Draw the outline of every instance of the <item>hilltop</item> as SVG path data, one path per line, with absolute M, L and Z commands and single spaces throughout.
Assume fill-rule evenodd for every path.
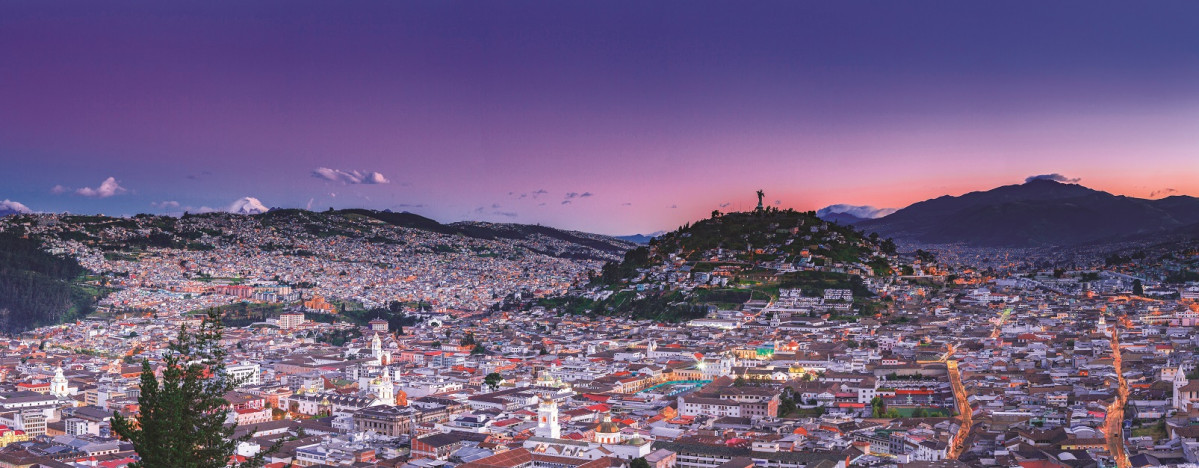
M 944 196 L 916 203 L 884 217 L 853 222 L 856 227 L 900 240 L 921 244 L 960 244 L 976 247 L 1031 247 L 1070 246 L 1119 241 L 1130 238 L 1182 232 L 1186 227 L 1199 222 L 1199 198 L 1176 196 L 1155 200 L 1120 196 L 1074 184 L 1034 178 L 1023 184 L 998 187 L 992 190 L 968 193 L 960 196 Z
M 621 260 L 606 263 L 587 288 L 575 290 L 565 296 L 539 301 L 535 304 L 565 312 L 628 316 L 665 321 L 676 321 L 705 317 L 717 310 L 740 309 L 750 300 L 766 301 L 778 297 L 780 289 L 798 289 L 807 297 L 822 297 L 828 289 L 850 290 L 855 298 L 868 299 L 874 297 L 869 282 L 884 283 L 892 276 L 913 268 L 896 255 L 894 242 L 867 236 L 852 227 L 823 221 L 814 212 L 768 209 L 750 212 L 720 213 L 656 237 L 648 245 L 629 250 Z M 858 313 L 868 306 L 863 302 L 852 309 Z

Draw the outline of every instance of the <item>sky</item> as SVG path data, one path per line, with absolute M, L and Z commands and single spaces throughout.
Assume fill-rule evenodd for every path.
M 925 199 L 1019 183 L 1032 175 L 1055 173 L 1093 188 L 1141 198 L 1199 194 L 1199 1 L 1073 2 L 537 1 L 325 1 L 19 1 L 0 2 L 0 199 L 21 203 L 35 211 L 122 214 L 222 210 L 248 196 L 269 207 L 368 208 L 416 212 L 445 222 L 463 220 L 535 223 L 608 234 L 628 234 L 669 229 L 717 210 L 751 209 L 761 188 L 769 204 L 809 211 L 836 204 L 900 207 Z

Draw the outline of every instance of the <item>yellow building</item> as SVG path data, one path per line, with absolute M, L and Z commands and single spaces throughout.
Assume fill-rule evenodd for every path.
M 26 431 L 12 429 L 5 425 L 0 425 L 0 447 L 4 447 L 12 443 L 28 441 L 30 437 L 24 432 Z

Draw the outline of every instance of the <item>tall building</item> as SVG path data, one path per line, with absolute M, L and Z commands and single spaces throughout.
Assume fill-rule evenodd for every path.
M 378 333 L 375 333 L 371 342 L 371 350 L 372 356 L 375 360 L 377 365 L 385 366 L 390 364 L 390 355 L 383 350 L 381 340 Z
M 543 398 L 539 405 L 538 412 L 538 420 L 537 427 L 535 431 L 536 436 L 556 439 L 560 438 L 560 427 L 557 403 L 552 398 Z
M 280 328 L 287 329 L 298 327 L 305 322 L 304 314 L 297 312 L 285 312 L 279 316 L 279 324 Z
M 50 387 L 50 393 L 55 396 L 63 399 L 69 395 L 68 382 L 63 373 L 61 366 L 57 368 Z
M 376 384 L 376 397 L 385 404 L 393 404 L 395 400 L 394 389 L 394 385 L 387 367 L 384 367 L 380 378 Z
M 261 383 L 260 374 L 260 368 L 259 364 L 253 363 L 244 363 L 226 366 L 227 373 L 237 382 L 239 387 L 257 385 Z

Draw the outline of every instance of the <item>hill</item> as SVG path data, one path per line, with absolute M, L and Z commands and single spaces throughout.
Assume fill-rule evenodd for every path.
M 0 330 L 15 331 L 77 318 L 95 307 L 102 285 L 115 284 L 118 288 L 99 306 L 106 314 L 150 313 L 140 307 L 142 295 L 156 295 L 153 312 L 170 315 L 245 300 L 217 286 L 231 284 L 250 287 L 261 301 L 280 304 L 320 295 L 346 310 L 379 308 L 395 301 L 406 304 L 431 304 L 459 310 L 483 310 L 507 295 L 519 292 L 542 294 L 563 291 L 608 261 L 620 259 L 634 244 L 604 236 L 533 225 L 466 222 L 445 224 L 415 214 L 356 209 L 319 212 L 296 209 L 273 209 L 259 214 L 207 213 L 173 217 L 142 214 L 129 218 L 50 214 L 30 214 L 0 218 L 0 233 L 12 237 L 1 244 Z M 163 294 L 163 290 L 185 285 L 193 294 Z M 51 255 L 54 251 L 72 253 L 70 258 Z
M 95 302 L 103 293 L 102 289 L 86 286 L 79 279 L 87 272 L 75 259 L 51 254 L 43 250 L 37 242 L 10 232 L 0 232 L 0 332 L 13 333 L 39 326 L 54 324 L 81 318 L 93 311 Z
M 459 235 L 477 239 L 490 240 L 527 241 L 541 239 L 550 239 L 564 243 L 569 247 L 559 250 L 542 251 L 548 255 L 571 258 L 603 259 L 607 255 L 620 255 L 629 249 L 634 247 L 633 243 L 612 237 L 574 231 L 563 230 L 541 225 L 529 225 L 510 223 L 462 222 L 443 224 L 429 218 L 406 212 L 399 213 L 359 209 L 333 211 L 334 214 L 350 214 L 368 217 L 396 226 L 422 230 L 444 234 Z
M 987 191 L 973 192 L 956 197 L 945 196 L 916 203 L 885 217 L 854 223 L 857 227 L 899 240 L 929 244 L 961 244 L 977 247 L 1026 247 L 1071 246 L 1174 231 L 1199 221 L 1199 199 L 1181 196 L 1152 200 L 1115 195 L 1082 186 L 1035 178 L 1025 184 L 1004 186 Z
M 718 214 L 656 237 L 648 245 L 628 251 L 622 260 L 606 263 L 588 288 L 524 305 L 539 305 L 565 313 L 581 313 L 599 315 L 623 315 L 661 321 L 680 321 L 704 317 L 716 310 L 740 309 L 748 300 L 767 300 L 778 296 L 780 289 L 801 289 L 805 295 L 821 297 L 826 289 L 850 289 L 856 299 L 870 299 L 873 295 L 863 279 L 874 275 L 889 276 L 896 272 L 893 242 L 863 235 L 853 227 L 827 222 L 818 218 L 814 212 L 767 209 L 761 211 Z M 838 313 L 854 313 L 873 308 L 868 300 Z

